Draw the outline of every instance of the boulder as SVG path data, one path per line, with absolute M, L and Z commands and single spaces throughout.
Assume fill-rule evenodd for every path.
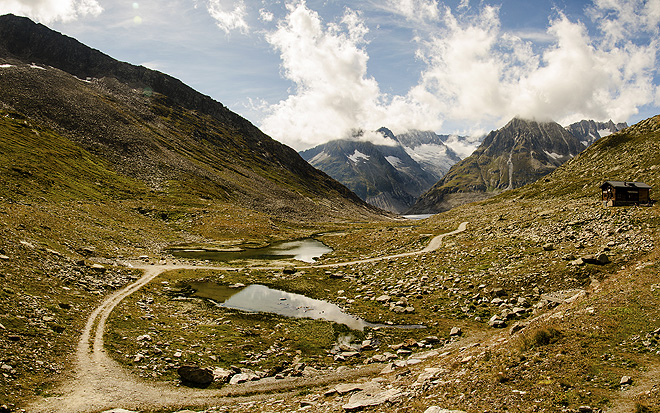
M 359 410 L 366 407 L 377 406 L 389 401 L 392 401 L 402 396 L 403 394 L 401 390 L 396 388 L 392 388 L 386 390 L 381 386 L 375 383 L 370 383 L 364 389 L 352 395 L 349 400 L 348 403 L 342 406 L 344 410 L 349 411 Z
M 492 289 L 491 294 L 494 297 L 502 297 L 507 296 L 507 294 L 505 290 L 501 288 L 497 287 Z
M 601 254 L 595 255 L 587 255 L 582 257 L 582 261 L 589 264 L 602 265 L 604 265 L 610 263 L 610 259 L 609 258 L 606 254 L 602 253 Z
M 212 383 L 214 379 L 213 372 L 209 369 L 191 365 L 185 365 L 178 368 L 177 371 L 183 383 L 188 383 L 193 385 L 202 386 L 206 386 Z
M 240 373 L 235 375 L 230 379 L 229 384 L 233 385 L 247 382 L 250 380 L 250 376 L 246 373 Z
M 488 323 L 490 327 L 497 328 L 502 328 L 506 327 L 506 323 L 499 315 L 495 315 L 490 318 L 490 319 Z
M 382 295 L 378 297 L 377 296 L 376 301 L 379 302 L 385 303 L 389 301 L 390 301 L 391 297 L 392 296 L 386 295 Z
M 461 336 L 462 334 L 462 329 L 458 327 L 453 327 L 450 332 L 449 335 L 452 337 L 457 336 Z
M 213 373 L 214 381 L 221 383 L 225 383 L 229 382 L 230 378 L 235 374 L 234 371 L 221 368 L 218 367 L 213 370 Z

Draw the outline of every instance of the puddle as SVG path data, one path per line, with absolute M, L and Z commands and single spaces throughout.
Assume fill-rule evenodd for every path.
M 314 299 L 298 294 L 272 289 L 263 285 L 255 284 L 243 287 L 234 288 L 212 282 L 192 282 L 188 284 L 195 291 L 194 296 L 211 300 L 218 306 L 250 312 L 261 312 L 272 313 L 288 317 L 301 318 L 322 319 L 345 325 L 352 329 L 361 331 L 366 327 L 390 327 L 412 329 L 425 327 L 420 325 L 392 325 L 371 323 L 346 313 L 337 305 L 321 300 Z
M 199 249 L 194 250 L 178 249 L 172 249 L 168 251 L 176 257 L 192 259 L 218 261 L 226 261 L 250 259 L 275 260 L 278 259 L 293 259 L 309 263 L 315 262 L 315 260 L 323 255 L 333 251 L 331 248 L 318 240 L 309 238 L 300 240 L 275 243 L 269 246 L 261 248 L 248 249 L 240 251 L 215 251 Z

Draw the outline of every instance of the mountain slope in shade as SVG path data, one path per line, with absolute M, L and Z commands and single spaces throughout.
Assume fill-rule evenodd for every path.
M 591 120 L 582 120 L 582 121 L 574 123 L 566 127 L 566 129 L 583 143 L 587 147 L 594 143 L 597 140 L 603 137 L 628 127 L 627 123 L 615 123 L 611 121 L 605 122 L 598 122 Z
M 77 147 L 102 161 L 114 174 L 142 183 L 152 192 L 177 198 L 220 200 L 289 219 L 340 219 L 358 216 L 374 216 L 375 211 L 342 185 L 310 166 L 292 149 L 268 137 L 249 122 L 212 99 L 195 91 L 178 80 L 159 72 L 117 61 L 102 53 L 25 18 L 7 15 L 0 17 L 0 108 L 8 109 L 14 117 L 23 117 L 27 123 L 38 125 L 69 140 Z
M 436 181 L 436 177 L 423 170 L 407 153 L 400 145 L 393 146 L 377 145 L 370 142 L 347 140 L 335 140 L 301 152 L 301 156 L 311 164 L 341 182 L 363 199 L 370 204 L 386 210 L 399 213 L 404 211 L 412 205 L 417 197 L 427 189 Z
M 410 209 L 409 213 L 434 213 L 444 211 L 458 205 L 487 198 L 508 189 L 518 188 L 524 185 L 535 181 L 551 172 L 559 166 L 585 149 L 584 145 L 562 126 L 554 122 L 537 122 L 515 118 L 502 128 L 488 134 L 474 153 L 452 167 L 446 175 L 427 192 L 419 198 L 415 205 Z

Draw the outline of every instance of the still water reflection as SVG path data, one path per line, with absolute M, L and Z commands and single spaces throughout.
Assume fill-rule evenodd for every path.
M 289 317 L 303 318 L 322 319 L 345 325 L 352 329 L 361 331 L 366 327 L 424 328 L 420 325 L 396 326 L 371 323 L 343 312 L 337 305 L 321 300 L 313 299 L 300 294 L 291 293 L 256 284 L 243 287 L 236 288 L 211 282 L 192 282 L 188 284 L 195 290 L 194 296 L 212 300 L 219 306 L 250 312 L 267 312 Z
M 247 249 L 242 251 L 231 252 L 221 251 L 197 250 L 186 250 L 174 249 L 169 252 L 178 257 L 202 260 L 223 261 L 229 261 L 243 259 L 265 259 L 269 260 L 290 258 L 301 261 L 311 263 L 323 255 L 333 251 L 332 249 L 321 242 L 312 238 L 306 239 L 276 243 L 264 248 Z

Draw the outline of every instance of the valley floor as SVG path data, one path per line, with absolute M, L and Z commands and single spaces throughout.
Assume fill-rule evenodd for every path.
M 5 403 L 32 399 L 27 411 L 32 411 L 90 411 L 123 408 L 145 411 L 174 411 L 186 408 L 210 411 L 353 411 L 433 411 L 432 406 L 469 412 L 603 411 L 637 412 L 660 411 L 660 289 L 657 239 L 659 224 L 657 208 L 604 208 L 591 200 L 565 201 L 551 205 L 521 200 L 456 209 L 424 221 L 352 226 L 317 236 L 335 250 L 315 266 L 291 269 L 290 262 L 276 269 L 251 265 L 240 269 L 204 268 L 204 262 L 173 266 L 147 265 L 140 280 L 107 296 L 93 311 L 74 301 L 77 312 L 91 314 L 79 343 L 76 358 L 62 363 L 58 383 L 31 397 L 9 399 L 13 384 L 29 383 L 27 364 L 12 349 L 3 360 Z M 335 302 L 350 313 L 376 323 L 426 324 L 424 331 L 381 328 L 358 332 L 342 346 L 336 340 L 346 332 L 328 323 L 263 316 L 251 321 L 244 314 L 208 305 L 207 301 L 184 294 L 186 282 L 202 279 L 226 283 L 259 283 Z M 265 379 L 241 384 L 212 384 L 207 390 L 180 386 L 175 366 L 186 363 L 218 369 L 259 372 L 274 371 L 288 360 L 285 372 L 300 368 L 300 374 L 265 375 Z M 444 240 L 442 247 L 419 254 L 405 254 L 425 248 L 434 234 L 446 233 L 463 221 L 470 221 L 467 230 Z M 2 337 L 4 349 L 9 350 L 9 336 L 30 341 L 20 330 L 20 318 L 7 312 L 0 321 L 8 334 Z M 124 274 L 126 281 L 137 276 L 136 271 L 110 267 L 104 274 Z M 64 306 L 49 310 L 56 316 L 73 312 Z M 39 314 L 41 322 L 53 331 L 51 316 Z M 369 260 L 386 254 L 394 258 Z M 77 366 L 66 374 L 66 366 Z M 340 265 L 357 257 L 350 265 Z

